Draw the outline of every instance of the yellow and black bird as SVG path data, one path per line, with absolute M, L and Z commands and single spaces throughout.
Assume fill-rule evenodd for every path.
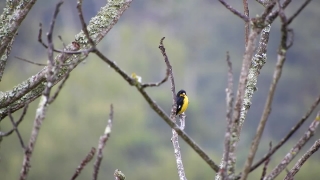
M 187 107 L 188 107 L 188 103 L 189 103 L 187 95 L 185 90 L 181 90 L 177 93 L 176 98 L 177 108 L 176 115 L 179 115 L 186 111 Z

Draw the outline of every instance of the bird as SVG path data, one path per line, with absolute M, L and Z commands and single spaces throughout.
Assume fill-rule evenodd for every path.
M 186 111 L 187 108 L 189 103 L 188 97 L 185 90 L 181 90 L 177 93 L 176 98 L 176 104 L 177 106 L 176 115 L 179 115 Z

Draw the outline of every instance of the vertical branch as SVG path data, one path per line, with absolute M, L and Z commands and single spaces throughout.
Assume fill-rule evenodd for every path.
M 245 48 L 248 44 L 249 30 L 249 21 L 245 22 Z M 244 15 L 248 18 L 249 18 L 249 11 L 248 4 L 247 0 L 243 0 L 244 11 Z
M 240 116 L 240 123 L 239 130 L 237 131 L 241 132 L 244 120 L 246 119 L 246 116 L 251 105 L 251 102 L 253 95 L 257 89 L 258 74 L 259 75 L 261 70 L 266 62 L 267 58 L 267 47 L 271 28 L 270 24 L 263 28 L 263 29 L 261 33 L 261 37 L 259 41 L 259 44 L 257 52 L 252 59 L 249 71 L 247 83 L 245 91 L 243 104 Z
M 320 139 L 318 139 L 308 151 L 302 156 L 294 166 L 287 174 L 284 180 L 290 180 L 290 178 L 295 176 L 295 175 L 300 169 L 305 162 L 310 158 L 312 154 L 316 152 L 320 147 Z
M 267 59 L 266 55 L 267 47 L 271 25 L 269 24 L 263 29 L 261 37 L 257 54 L 253 57 L 251 66 L 249 72 L 247 87 L 245 92 L 245 96 L 242 108 L 242 112 L 240 116 L 240 127 L 239 125 L 240 130 L 238 131 L 241 131 L 243 123 L 246 117 L 248 111 L 251 105 L 251 100 L 255 91 L 256 91 L 257 80 L 261 70 Z M 252 142 L 251 148 L 246 162 L 244 167 L 243 174 L 243 179 L 241 180 L 245 180 L 245 179 L 250 171 L 251 166 L 257 149 L 259 144 L 260 140 L 264 127 L 265 124 L 262 125 L 264 126 L 258 127 L 257 133 L 255 136 L 254 140 Z M 278 80 L 280 78 L 277 78 L 277 82 Z M 272 99 L 273 97 L 273 92 L 272 94 Z M 274 89 L 273 87 L 273 91 L 274 93 Z
M 93 179 L 93 180 L 97 180 L 98 176 L 99 170 L 103 156 L 103 150 L 106 144 L 106 143 L 110 136 L 112 127 L 113 117 L 114 109 L 113 111 L 113 106 L 111 103 L 110 108 L 110 110 L 109 119 L 103 135 L 101 136 L 100 137 L 98 147 L 98 153 L 97 158 L 94 164 Z
M 270 157 L 265 161 L 264 166 L 262 172 L 262 174 L 260 180 L 263 180 L 266 174 L 268 165 L 270 160 Z M 272 142 L 270 142 L 269 145 L 269 153 L 272 149 Z
M 54 27 L 55 21 L 59 12 L 60 7 L 63 3 L 61 0 L 56 6 L 53 16 L 50 28 L 50 30 L 47 35 L 48 43 L 48 66 L 46 74 L 47 74 L 47 82 L 44 89 L 43 94 L 40 99 L 40 101 L 37 109 L 31 136 L 29 142 L 28 146 L 26 147 L 24 156 L 23 161 L 22 168 L 20 172 L 20 180 L 24 180 L 26 179 L 31 166 L 30 163 L 31 158 L 35 145 L 39 132 L 41 126 L 43 121 L 44 121 L 46 115 L 46 111 L 48 106 L 48 102 L 50 97 L 50 92 L 53 85 L 54 71 L 53 49 L 52 35 Z
M 235 102 L 235 107 L 233 113 L 233 123 L 231 131 L 231 136 L 232 134 L 230 145 L 229 160 L 229 164 L 230 174 L 234 174 L 235 165 L 236 159 L 235 152 L 238 140 L 239 140 L 240 135 L 239 126 L 242 126 L 243 122 L 240 122 L 240 114 L 242 105 L 244 100 L 244 96 L 247 82 L 249 71 L 249 69 L 253 55 L 255 47 L 255 43 L 258 36 L 262 29 L 258 28 L 253 28 L 249 35 L 248 42 L 243 59 L 238 88 L 236 97 Z
M 163 41 L 165 38 L 164 36 L 160 41 L 159 49 L 160 49 L 163 56 L 168 69 L 169 69 L 170 78 L 172 95 L 173 104 L 171 110 L 170 118 L 175 124 L 176 122 L 175 116 L 176 108 L 176 98 L 175 87 L 174 78 L 173 74 L 172 67 L 166 54 L 165 49 L 163 45 Z M 176 159 L 177 167 L 179 178 L 181 180 L 186 180 L 186 177 L 183 164 L 182 159 L 178 138 L 178 135 L 176 131 L 173 129 L 172 130 L 172 136 L 171 140 L 173 144 L 175 157 Z
M 229 155 L 230 149 L 230 140 L 231 134 L 230 134 L 232 126 L 232 111 L 234 98 L 233 97 L 233 79 L 232 64 L 230 60 L 229 52 L 227 52 L 226 57 L 227 55 L 226 59 L 228 66 L 228 84 L 226 90 L 226 118 L 227 126 L 225 135 L 224 150 L 222 160 L 220 164 L 220 169 L 215 178 L 217 180 L 222 180 L 227 179 L 228 174 L 229 170 L 230 169 L 227 168 L 232 166 L 228 166 Z
M 320 122 L 320 110 L 317 114 L 316 118 L 314 120 L 310 125 L 308 129 L 305 133 L 299 140 L 295 145 L 286 155 L 282 160 L 272 171 L 264 180 L 271 180 L 276 178 L 287 166 L 295 157 L 299 152 L 302 148 L 307 142 L 314 134 L 315 130 L 317 129 Z

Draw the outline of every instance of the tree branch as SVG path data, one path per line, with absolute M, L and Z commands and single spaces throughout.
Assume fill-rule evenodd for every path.
M 20 25 L 31 9 L 36 2 L 36 0 L 31 0 L 29 1 L 6 1 L 6 6 L 3 10 L 3 12 L 0 17 L 1 21 L 0 22 L 0 35 L 1 33 L 0 40 L 0 83 L 6 66 L 6 63 L 11 51 L 12 45 L 18 29 Z
M 282 139 L 281 140 L 272 150 L 256 163 L 251 167 L 250 172 L 254 171 L 257 167 L 258 167 L 265 161 L 275 153 L 282 145 L 286 143 L 289 138 L 290 140 L 290 138 L 302 125 L 309 117 L 313 112 L 318 105 L 319 105 L 320 101 L 320 94 L 310 108 L 297 124 L 293 127 L 291 129 L 289 133 Z
M 248 42 L 249 35 L 250 25 L 248 20 L 246 23 L 245 21 L 245 47 L 247 46 Z M 243 0 L 244 14 L 248 19 L 249 17 L 249 9 L 247 0 Z
M 164 36 L 160 41 L 159 49 L 160 49 L 167 67 L 169 74 L 171 84 L 172 100 L 172 106 L 171 111 L 170 118 L 175 124 L 176 122 L 176 108 L 177 110 L 176 101 L 176 96 L 174 78 L 171 64 L 165 51 L 165 48 L 163 44 L 163 40 L 166 38 Z M 180 180 L 185 180 L 187 179 L 185 173 L 183 164 L 182 159 L 179 142 L 178 140 L 178 136 L 177 132 L 173 129 L 172 130 L 172 136 L 171 140 L 173 144 L 174 152 L 176 160 L 178 173 L 179 177 Z
M 25 150 L 24 158 L 23 159 L 22 168 L 20 174 L 20 180 L 24 180 L 26 179 L 29 172 L 30 166 L 31 168 L 30 162 L 35 145 L 39 132 L 41 126 L 43 121 L 44 121 L 48 104 L 49 101 L 51 88 L 53 87 L 53 79 L 55 75 L 53 53 L 53 48 L 52 35 L 54 28 L 55 21 L 57 17 L 60 8 L 64 1 L 60 1 L 56 6 L 54 14 L 51 23 L 51 27 L 48 33 L 47 32 L 48 46 L 48 66 L 46 74 L 47 82 L 44 89 L 43 94 L 40 99 L 40 101 L 37 109 L 31 136 L 29 142 L 28 146 Z
M 10 105 L 12 113 L 18 110 L 23 107 L 27 103 L 31 102 L 40 96 L 42 91 L 44 90 L 46 80 L 45 75 L 47 70 L 47 66 L 39 72 L 25 81 L 21 83 L 15 87 L 11 90 L 4 93 L 0 98 L 0 121 L 5 118 L 8 114 L 8 105 Z M 101 40 L 109 31 L 116 23 L 124 12 L 129 6 L 132 0 L 120 1 L 113 1 L 109 0 L 106 6 L 102 7 L 96 16 L 91 19 L 87 28 L 90 29 L 90 36 L 97 45 Z M 90 49 L 90 45 L 84 33 L 80 31 L 80 33 L 76 35 L 76 43 L 72 43 L 67 46 L 63 51 L 77 51 L 81 46 L 81 49 Z M 74 63 L 75 67 L 80 63 L 81 55 L 72 55 L 64 53 L 56 55 L 55 60 L 64 63 Z M 65 74 L 68 69 L 67 67 L 62 67 L 57 73 L 57 78 L 55 78 L 54 85 L 58 83 L 62 79 L 65 77 Z M 81 45 L 79 47 L 75 46 L 75 44 Z
M 314 133 L 318 127 L 318 126 L 320 122 L 320 110 L 317 114 L 316 118 L 314 120 L 310 125 L 308 129 L 305 133 L 299 140 L 295 145 L 286 155 L 283 159 L 272 171 L 264 180 L 271 180 L 276 178 L 287 166 L 294 158 L 299 152 L 301 149 L 308 141 L 314 134 Z
M 290 178 L 295 176 L 295 175 L 300 169 L 305 162 L 310 158 L 312 154 L 316 152 L 320 147 L 320 139 L 318 139 L 308 151 L 302 156 L 294 166 L 287 174 L 284 180 L 290 180 Z
M 104 134 L 101 136 L 100 136 L 98 148 L 98 153 L 97 158 L 94 164 L 93 179 L 94 180 L 96 180 L 98 176 L 99 170 L 103 156 L 103 152 L 102 152 L 106 144 L 106 143 L 110 136 L 111 132 L 113 119 L 114 115 L 113 116 L 114 110 L 113 111 L 113 106 L 111 103 L 110 108 L 110 110 L 109 119 L 106 127 L 105 130 Z
M 223 5 L 234 14 L 243 20 L 243 21 L 248 22 L 249 22 L 249 20 L 248 16 L 244 15 L 235 9 L 230 5 L 223 0 L 219 0 L 219 2 Z
M 86 156 L 85 159 L 83 159 L 81 163 L 77 168 L 74 174 L 71 179 L 71 180 L 75 180 L 80 174 L 84 168 L 93 158 L 96 152 L 96 150 L 93 146 L 90 151 Z
M 230 149 L 230 145 L 231 129 L 233 124 L 232 121 L 232 111 L 234 98 L 233 95 L 233 77 L 232 64 L 230 60 L 229 52 L 228 51 L 226 55 L 226 59 L 228 66 L 228 81 L 226 91 L 226 118 L 227 126 L 225 135 L 224 150 L 222 159 L 220 165 L 220 169 L 218 173 L 216 175 L 215 180 L 221 180 L 228 179 L 228 172 L 232 172 L 228 168 L 232 166 L 228 166 L 229 157 Z

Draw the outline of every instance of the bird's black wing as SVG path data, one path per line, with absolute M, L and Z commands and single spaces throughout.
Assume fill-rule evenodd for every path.
M 178 96 L 176 100 L 177 102 L 177 106 L 176 115 L 179 113 L 182 107 L 183 103 L 183 97 L 179 96 Z

